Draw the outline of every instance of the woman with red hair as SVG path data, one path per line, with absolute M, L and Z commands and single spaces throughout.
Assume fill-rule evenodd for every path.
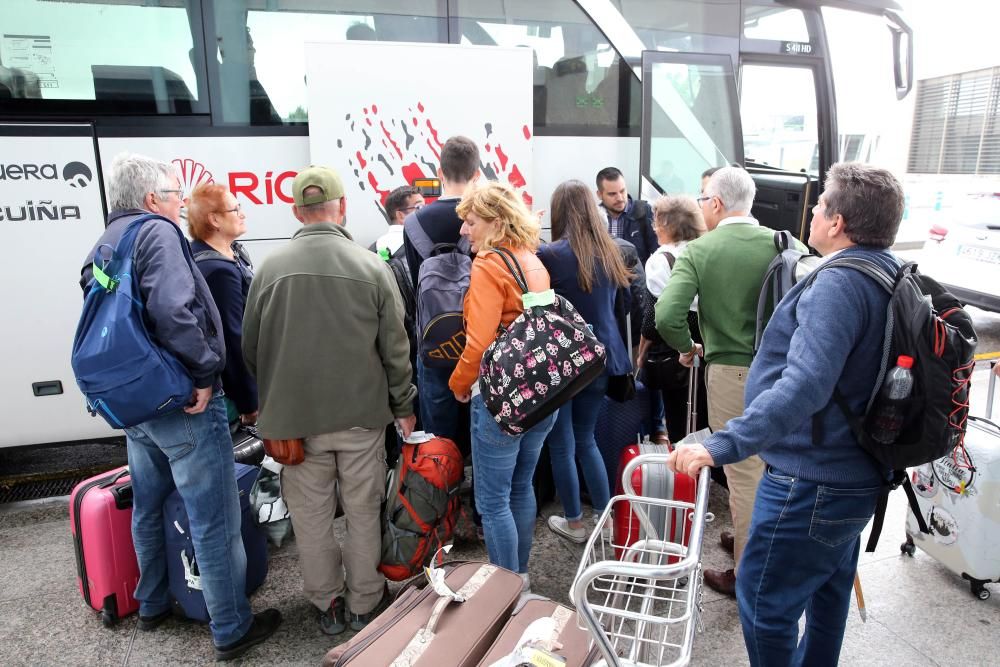
M 210 183 L 197 186 L 192 193 L 188 205 L 188 226 L 195 260 L 212 293 L 221 317 L 227 354 L 226 364 L 222 374 L 222 383 L 231 425 L 256 423 L 258 408 L 257 386 L 254 378 L 247 368 L 242 353 L 242 319 L 253 271 L 249 256 L 236 240 L 247 231 L 245 217 L 234 195 L 222 185 Z

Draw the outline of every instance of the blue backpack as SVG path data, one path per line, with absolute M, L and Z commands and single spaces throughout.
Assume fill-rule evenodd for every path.
M 113 428 L 124 429 L 177 410 L 190 403 L 193 390 L 192 378 L 181 362 L 151 339 L 144 320 L 144 306 L 139 289 L 139 276 L 133 274 L 135 240 L 143 222 L 162 217 L 150 214 L 136 218 L 129 224 L 109 258 L 104 257 L 106 245 L 98 247 L 92 267 L 93 274 L 74 339 L 71 362 L 79 388 L 86 398 L 88 409 L 93 416 L 100 414 Z M 176 230 L 189 263 L 193 262 L 188 244 L 175 223 L 169 225 Z

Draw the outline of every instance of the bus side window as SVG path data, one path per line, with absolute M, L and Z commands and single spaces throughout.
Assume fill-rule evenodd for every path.
M 229 0 L 214 3 L 216 51 L 209 59 L 209 70 L 219 79 L 220 107 L 214 114 L 216 123 L 227 125 L 286 125 L 305 124 L 308 120 L 304 51 L 305 42 L 346 39 L 423 42 L 447 42 L 446 0 L 417 0 L 407 3 L 406 14 L 379 13 L 380 2 L 361 3 L 342 0 L 320 4 L 310 0 L 288 0 L 280 3 L 280 9 L 270 9 L 271 4 L 245 0 Z M 430 73 L 435 79 L 446 73 Z
M 535 132 L 562 130 L 584 135 L 619 136 L 623 130 L 630 135 L 639 135 L 641 115 L 641 86 L 600 31 L 576 3 L 569 0 L 548 0 L 544 2 L 492 2 L 485 0 L 458 0 L 455 4 L 458 17 L 459 38 L 452 37 L 458 43 L 532 48 L 534 64 L 533 89 Z

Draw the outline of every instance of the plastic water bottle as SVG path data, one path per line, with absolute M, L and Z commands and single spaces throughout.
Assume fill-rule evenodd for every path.
M 876 441 L 882 444 L 891 444 L 896 441 L 904 423 L 913 386 L 913 376 L 912 371 L 913 357 L 901 355 L 897 358 L 897 364 L 888 374 L 880 390 L 869 435 Z

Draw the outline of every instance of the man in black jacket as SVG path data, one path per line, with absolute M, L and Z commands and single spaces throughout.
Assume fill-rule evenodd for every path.
M 462 222 L 455 210 L 467 188 L 476 182 L 480 173 L 480 156 L 478 146 L 468 137 L 456 136 L 448 139 L 442 147 L 440 167 L 438 173 L 442 186 L 442 195 L 436 201 L 410 213 L 404 222 L 403 244 L 406 258 L 416 290 L 417 310 L 421 306 L 418 278 L 421 265 L 428 257 L 421 254 L 411 238 L 411 230 L 418 225 L 434 245 L 460 243 Z M 420 390 L 419 408 L 421 429 L 454 440 L 463 451 L 467 451 L 469 439 L 468 418 L 468 405 L 458 403 L 448 386 L 452 368 L 427 367 L 418 353 L 415 372 Z
M 621 171 L 614 167 L 607 167 L 598 172 L 596 179 L 598 197 L 607 214 L 611 236 L 626 240 L 634 245 L 643 266 L 650 255 L 658 246 L 655 234 L 652 228 L 652 209 L 645 200 L 633 200 L 628 194 L 624 177 Z

